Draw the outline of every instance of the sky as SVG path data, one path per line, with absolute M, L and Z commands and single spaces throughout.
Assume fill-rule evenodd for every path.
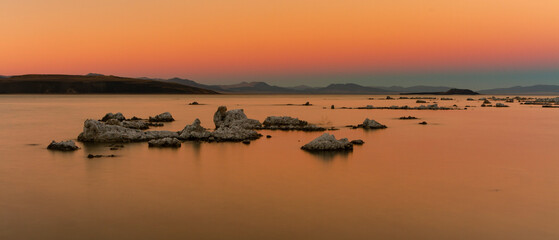
M 437 85 L 478 89 L 505 86 L 543 84 L 559 84 L 559 0 L 322 0 L 318 1 L 300 0 L 263 1 L 251 0 L 161 0 L 157 1 L 137 0 L 106 0 L 86 1 L 64 0 L 0 0 L 0 75 L 15 75 L 37 73 L 86 74 L 91 72 L 131 77 L 186 78 L 207 84 L 221 84 L 245 81 L 264 81 L 281 86 L 298 85 L 322 86 L 332 83 L 352 82 L 370 86 L 415 85 Z

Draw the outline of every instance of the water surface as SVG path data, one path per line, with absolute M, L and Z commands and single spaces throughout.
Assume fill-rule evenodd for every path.
M 461 96 L 454 101 L 438 101 L 441 106 L 476 105 L 465 110 L 440 111 L 329 109 L 332 104 L 338 107 L 416 105 L 414 100 L 368 100 L 369 96 L 342 96 L 338 95 L 298 96 L 222 95 L 214 96 L 171 95 L 1 95 L 0 100 L 0 239 L 559 239 L 559 152 L 556 148 L 559 135 L 559 110 L 509 103 L 510 108 L 480 108 L 481 101 L 472 102 Z M 78 144 L 82 149 L 69 153 L 49 151 L 45 149 L 51 140 L 77 139 L 86 118 L 100 119 L 105 113 L 121 111 L 126 117 L 146 117 L 169 111 L 176 120 L 156 130 L 179 130 L 199 117 L 204 127 L 213 128 L 212 115 L 220 104 L 231 109 L 242 108 L 249 117 L 262 121 L 269 115 L 287 115 L 325 126 L 341 128 L 331 132 L 338 138 L 361 139 L 366 142 L 350 153 L 330 154 L 313 154 L 300 150 L 301 146 L 318 136 L 322 132 L 260 131 L 272 139 L 262 138 L 249 144 L 185 142 L 180 149 L 153 149 L 142 143 L 127 144 L 121 151 L 111 151 L 107 144 Z M 367 131 L 342 127 L 361 123 L 366 116 L 387 125 L 387 129 Z M 88 154 L 117 154 L 115 158 L 87 159 Z M 417 116 L 420 120 L 398 120 L 407 115 Z M 286 106 L 308 102 L 313 106 Z M 204 105 L 187 105 L 194 100 Z M 428 125 L 418 125 L 419 121 L 428 121 Z

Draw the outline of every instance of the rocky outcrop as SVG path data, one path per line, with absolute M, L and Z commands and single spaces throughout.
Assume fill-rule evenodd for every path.
M 89 119 L 84 122 L 83 132 L 78 136 L 78 140 L 84 142 L 123 142 L 144 141 L 144 134 L 141 130 L 126 128 L 121 126 L 115 125 L 109 125 L 99 121 Z
M 178 137 L 178 133 L 170 131 L 148 131 L 144 132 L 137 129 L 133 129 L 124 127 L 119 125 L 111 125 L 98 121 L 89 119 L 84 122 L 83 132 L 78 135 L 78 140 L 84 142 L 132 142 L 145 141 L 169 137 Z
M 260 138 L 262 135 L 255 131 L 251 129 L 247 129 L 240 126 L 234 126 L 230 127 L 220 127 L 210 134 L 217 141 L 235 141 L 252 140 Z
M 262 129 L 281 130 L 291 130 L 314 131 L 322 131 L 326 130 L 325 128 L 316 126 L 317 125 L 310 124 L 306 121 L 286 116 L 270 116 L 265 119 L 262 125 Z
M 181 147 L 181 142 L 176 138 L 166 137 L 168 138 L 157 139 L 151 140 L 148 142 L 148 146 L 151 147 L 170 147 L 177 148 Z
M 195 121 L 190 125 L 186 125 L 184 129 L 183 130 L 179 132 L 179 137 L 180 139 L 189 140 L 203 140 L 209 138 L 211 135 L 211 133 L 201 126 L 201 123 L 199 119 L 195 119 Z
M 53 150 L 66 151 L 74 151 L 79 149 L 72 140 L 57 142 L 53 140 L 48 146 L 47 149 Z
M 115 119 L 119 121 L 121 121 L 125 120 L 125 118 L 123 114 L 119 112 L 115 113 L 108 113 L 100 120 L 103 121 L 107 121 L 111 119 Z
M 165 112 L 163 113 L 162 113 L 153 117 L 150 116 L 149 119 L 150 122 L 171 122 L 175 120 L 169 112 Z
M 121 126 L 128 128 L 135 129 L 149 129 L 150 124 L 149 123 L 142 120 L 126 120 L 121 122 Z
M 309 151 L 347 151 L 353 149 L 353 144 L 349 142 L 347 138 L 344 138 L 337 140 L 334 135 L 329 134 L 325 132 L 324 134 L 315 139 L 301 147 L 303 149 Z
M 236 109 L 228 111 L 225 106 L 220 106 L 214 115 L 214 122 L 216 129 L 223 127 L 234 127 L 234 126 L 246 129 L 256 129 L 261 127 L 262 125 L 258 120 L 248 119 L 243 110 L 244 109 Z
M 380 129 L 387 128 L 385 125 L 381 124 L 375 120 L 366 118 L 363 122 L 363 123 L 357 126 L 366 129 Z
M 114 119 L 110 119 L 104 122 L 107 124 L 110 125 L 115 125 L 122 126 L 122 125 L 121 121 L 118 120 L 113 118 Z

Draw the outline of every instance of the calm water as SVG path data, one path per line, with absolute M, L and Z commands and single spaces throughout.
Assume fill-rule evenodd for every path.
M 459 111 L 352 110 L 329 109 L 330 105 L 354 107 L 365 106 L 416 105 L 414 100 L 368 100 L 369 96 L 264 96 L 108 95 L 64 96 L 2 95 L 0 99 L 0 239 L 328 239 L 559 239 L 559 109 L 549 109 L 512 103 L 510 108 L 471 108 Z M 171 112 L 177 121 L 156 129 L 179 130 L 198 117 L 206 128 L 213 128 L 212 115 L 220 104 L 230 109 L 243 108 L 248 116 L 263 121 L 268 115 L 288 115 L 326 126 L 341 126 L 361 123 L 366 116 L 387 125 L 388 129 L 371 131 L 343 128 L 333 132 L 337 138 L 362 139 L 366 142 L 348 154 L 310 154 L 298 148 L 323 133 L 260 131 L 272 135 L 271 139 L 262 138 L 247 145 L 239 143 L 207 143 L 185 142 L 180 149 L 148 149 L 147 143 L 128 144 L 120 151 L 110 151 L 107 144 L 89 145 L 78 144 L 82 149 L 72 153 L 54 152 L 45 149 L 51 140 L 75 139 L 82 129 L 84 120 L 88 118 L 100 119 L 106 112 L 121 112 L 127 116 L 147 117 L 166 111 Z M 440 101 L 440 105 L 482 105 L 459 97 L 458 101 Z M 88 154 L 118 154 L 116 158 L 86 159 Z M 404 115 L 414 115 L 421 120 L 397 120 Z M 309 100 L 314 106 L 287 106 L 282 104 L 301 104 Z M 207 105 L 189 106 L 190 101 L 196 101 Z M 423 120 L 430 124 L 424 126 L 416 123 Z

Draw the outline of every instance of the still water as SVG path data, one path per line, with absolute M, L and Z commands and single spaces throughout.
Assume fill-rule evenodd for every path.
M 214 96 L 181 95 L 2 95 L 0 99 L 0 239 L 346 239 L 559 239 L 559 109 L 508 103 L 510 108 L 480 108 L 481 101 L 472 102 L 461 96 L 454 101 L 439 101 L 440 106 L 476 105 L 465 110 L 442 111 L 329 109 L 332 104 L 338 107 L 416 105 L 414 100 L 368 100 L 369 96 L 341 96 L 337 95 L 297 96 L 226 95 Z M 322 132 L 260 131 L 273 137 L 255 140 L 250 144 L 185 142 L 180 149 L 152 149 L 145 143 L 126 144 L 122 150 L 111 151 L 107 144 L 78 144 L 82 149 L 69 153 L 45 150 L 51 140 L 76 139 L 87 118 L 99 119 L 107 112 L 121 112 L 127 117 L 146 117 L 169 111 L 176 120 L 156 130 L 180 130 L 198 117 L 205 128 L 213 128 L 212 116 L 220 104 L 230 109 L 243 108 L 248 117 L 262 121 L 269 115 L 284 115 L 298 117 L 311 123 L 341 128 L 332 132 L 337 138 L 362 139 L 366 143 L 345 154 L 312 154 L 299 149 Z M 342 127 L 361 123 L 366 116 L 386 125 L 387 129 L 367 131 Z M 88 154 L 117 154 L 115 158 L 87 159 Z M 420 120 L 398 120 L 407 115 L 417 116 Z M 308 102 L 313 106 L 286 106 Z M 204 105 L 187 105 L 195 100 Z M 418 125 L 419 121 L 427 121 L 429 125 Z

